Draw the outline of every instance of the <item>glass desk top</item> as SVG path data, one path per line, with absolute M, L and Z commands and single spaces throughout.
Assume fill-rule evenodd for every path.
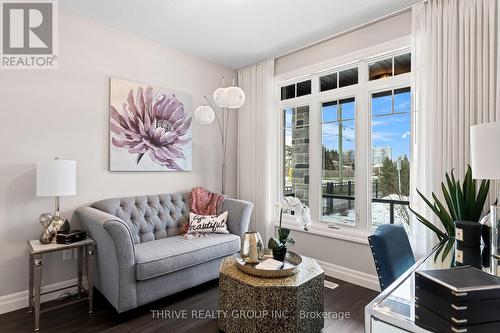
M 430 253 L 421 259 L 366 307 L 365 312 L 365 332 L 371 332 L 370 325 L 372 317 L 407 331 L 414 332 L 428 332 L 428 331 L 414 324 L 415 315 L 414 312 L 414 288 L 415 284 L 414 277 L 415 272 L 420 270 L 435 269 L 443 269 L 461 265 L 464 257 L 469 259 L 464 263 L 481 269 L 486 272 L 500 276 L 499 260 L 490 256 L 489 249 L 484 248 L 468 253 L 456 249 L 456 245 L 454 240 L 444 240 L 437 245 Z M 444 255 L 447 247 L 451 250 Z

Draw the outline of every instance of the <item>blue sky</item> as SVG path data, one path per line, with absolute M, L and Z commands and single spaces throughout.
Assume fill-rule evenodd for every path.
M 392 156 L 394 160 L 400 156 L 407 155 L 409 158 L 410 146 L 410 114 L 411 92 L 404 92 L 394 95 L 394 115 L 392 112 L 392 95 L 372 99 L 372 135 L 372 146 L 388 146 L 392 147 Z M 338 149 L 339 129 L 339 123 L 337 122 L 338 110 L 338 105 L 330 105 L 322 108 L 323 130 L 322 139 L 325 146 L 330 149 Z M 342 119 L 346 119 L 342 122 L 343 140 L 343 151 L 355 150 L 355 123 L 354 119 L 355 115 L 355 102 L 342 103 Z M 291 124 L 293 109 L 286 109 L 287 114 L 285 127 L 291 128 Z M 291 145 L 291 130 L 286 130 L 286 143 Z
M 372 99 L 372 115 L 380 115 L 372 117 L 372 146 L 392 146 L 392 159 L 396 159 L 400 156 L 407 155 L 409 158 L 410 148 L 410 110 L 411 96 L 410 92 L 406 92 L 394 95 L 394 114 L 391 114 L 392 103 L 391 96 L 386 96 Z
M 403 114 L 392 114 L 392 95 L 372 99 L 372 113 L 375 117 L 372 118 L 372 146 L 391 146 L 393 153 L 393 159 L 403 155 L 409 156 L 410 146 L 410 111 L 411 95 L 409 91 L 404 93 L 396 94 L 394 98 L 394 113 L 405 113 Z M 322 110 L 323 116 L 323 144 L 330 149 L 338 149 L 338 141 L 339 123 L 335 122 L 337 119 L 337 105 L 324 107 Z M 355 145 L 354 130 L 354 120 L 347 120 L 342 122 L 343 138 L 343 147 L 344 151 L 354 149 Z M 355 107 L 353 103 L 342 104 L 342 119 L 353 119 Z

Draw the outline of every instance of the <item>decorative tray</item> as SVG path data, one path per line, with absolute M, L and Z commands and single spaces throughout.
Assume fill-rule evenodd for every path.
M 302 257 L 296 253 L 288 251 L 286 255 L 285 260 L 283 267 L 277 270 L 270 270 L 256 269 L 255 267 L 258 263 L 251 264 L 244 261 L 238 253 L 236 256 L 236 260 L 235 264 L 237 268 L 243 272 L 257 277 L 272 278 L 281 278 L 290 276 L 296 274 L 302 261 Z M 264 257 L 259 263 L 269 258 L 273 257 L 265 254 Z

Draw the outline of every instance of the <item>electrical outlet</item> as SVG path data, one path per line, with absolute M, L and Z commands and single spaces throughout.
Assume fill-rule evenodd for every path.
M 68 249 L 63 251 L 63 260 L 71 260 L 72 258 L 73 253 L 72 249 Z

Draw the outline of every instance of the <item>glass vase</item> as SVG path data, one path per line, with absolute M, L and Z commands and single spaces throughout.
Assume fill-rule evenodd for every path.
M 490 208 L 490 224 L 491 229 L 490 240 L 490 245 L 491 255 L 497 259 L 500 259 L 500 247 L 499 249 L 500 244 L 499 240 L 500 234 L 499 236 L 500 224 L 500 205 L 492 205 Z

